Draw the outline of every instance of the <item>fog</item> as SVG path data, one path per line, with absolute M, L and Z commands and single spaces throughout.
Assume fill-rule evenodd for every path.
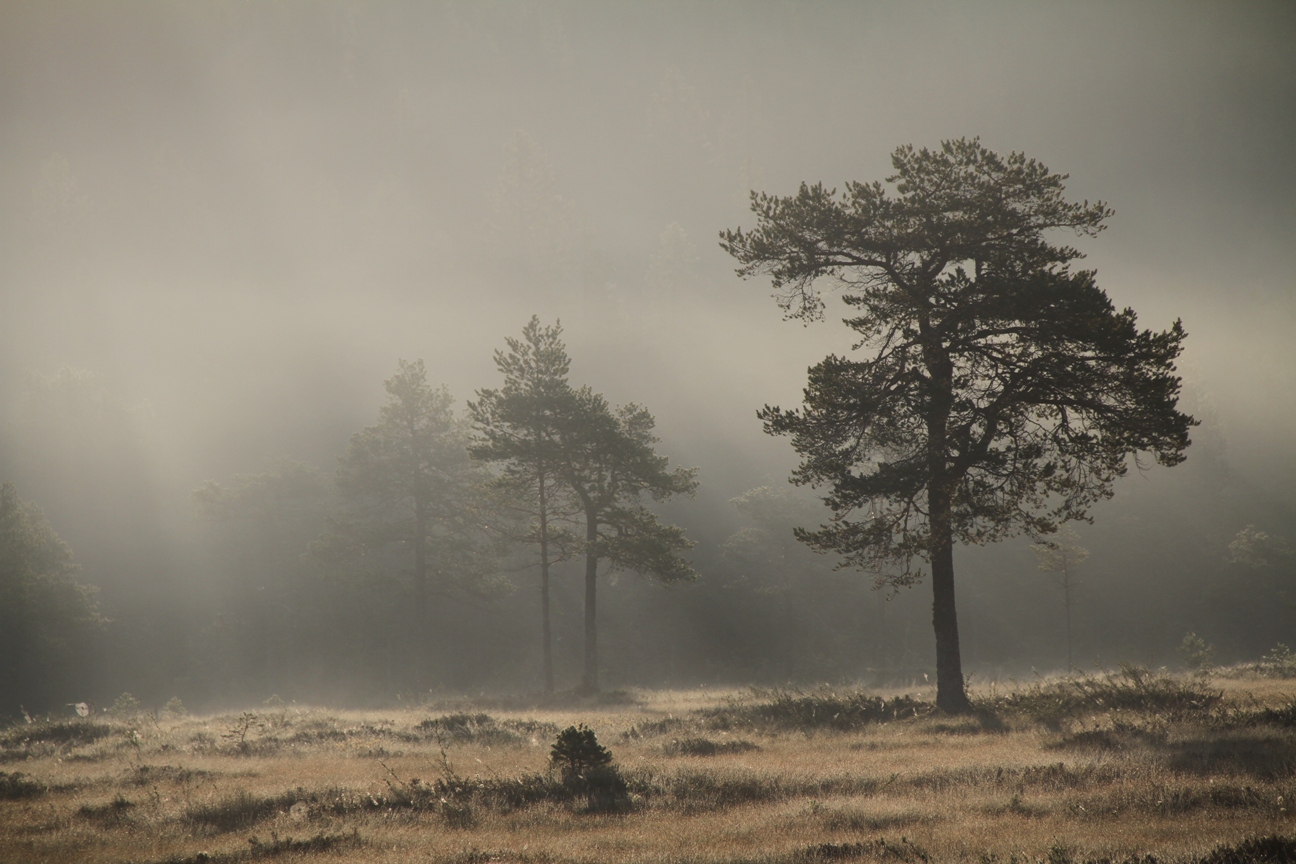
M 575 382 L 651 410 L 671 464 L 699 467 L 699 494 L 663 510 L 695 540 L 696 585 L 668 589 L 624 575 L 609 591 L 603 641 L 610 685 L 835 681 L 930 667 L 929 589 L 920 586 L 890 600 L 820 559 L 800 615 L 841 638 L 830 644 L 787 643 L 755 580 L 722 552 L 742 518 L 728 501 L 759 485 L 782 488 L 796 460 L 787 441 L 765 435 L 755 413 L 763 404 L 798 405 L 808 366 L 852 343 L 833 299 L 824 324 L 784 322 L 765 281 L 738 279 L 717 232 L 750 224 L 749 191 L 792 194 L 799 183 L 883 180 L 894 147 L 976 136 L 997 152 L 1021 151 L 1068 175 L 1070 198 L 1106 201 L 1117 213 L 1101 236 L 1080 243 L 1107 294 L 1159 331 L 1181 317 L 1187 330 L 1185 407 L 1204 421 L 1184 467 L 1131 475 L 1081 532 L 1092 553 L 1081 642 L 1084 661 L 1170 663 L 1186 630 L 1206 632 L 1228 661 L 1255 657 L 1278 637 L 1296 640 L 1296 623 L 1252 633 L 1246 606 L 1224 613 L 1202 601 L 1225 576 L 1229 540 L 1247 523 L 1296 543 L 1296 456 L 1292 450 L 1296 361 L 1296 12 L 1286 3 L 222 3 L 6 3 L 0 6 L 0 470 L 69 543 L 109 617 L 93 662 L 46 695 L 54 703 L 121 693 L 213 705 L 257 698 L 389 700 L 396 691 L 356 694 L 341 682 L 266 680 L 249 660 L 236 677 L 216 670 L 218 616 L 239 616 L 239 577 L 190 497 L 201 484 L 300 460 L 330 479 L 351 434 L 374 422 L 398 360 L 419 358 L 460 404 L 500 381 L 491 356 L 533 316 L 563 325 Z M 1056 591 L 1021 540 L 959 553 L 960 607 L 970 670 L 987 677 L 1059 668 Z M 533 689 L 533 590 L 524 573 L 513 595 L 476 602 L 464 628 L 497 619 L 517 630 L 485 657 L 464 633 L 428 687 Z M 571 644 L 579 637 L 576 577 L 558 589 L 555 630 Z M 84 374 L 85 395 L 42 407 L 40 381 Z M 575 681 L 573 644 L 559 676 Z

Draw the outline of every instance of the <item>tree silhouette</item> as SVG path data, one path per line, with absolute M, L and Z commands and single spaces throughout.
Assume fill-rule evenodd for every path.
M 423 361 L 400 361 L 398 372 L 384 383 L 389 399 L 380 409 L 378 423 L 353 434 L 337 471 L 337 484 L 344 508 L 332 525 L 332 529 L 314 548 L 321 555 L 358 554 L 400 550 L 409 557 L 415 612 L 420 621 L 426 616 L 428 595 L 454 588 L 472 588 L 494 576 L 492 551 L 485 545 L 483 529 L 487 519 L 482 487 L 487 478 L 483 468 L 468 455 L 469 429 L 454 414 L 449 391 L 429 386 Z
M 825 500 L 835 514 L 830 523 L 799 535 L 816 548 L 839 553 L 846 563 L 876 571 L 895 566 L 894 581 L 906 584 L 920 578 L 914 559 L 928 561 L 932 576 L 939 706 L 950 713 L 970 710 L 961 667 L 954 588 L 954 542 L 985 544 L 1019 532 L 1042 537 L 1111 494 L 1112 482 L 1127 471 L 1131 454 L 1150 453 L 1164 466 L 1182 462 L 1192 418 L 1178 411 L 1175 365 L 1185 333 L 1178 321 L 1166 332 L 1139 331 L 1133 310 L 1117 311 L 1090 272 L 1068 269 L 1080 252 L 1044 239 L 1052 228 L 1095 236 L 1112 212 L 1103 204 L 1066 202 L 1062 176 L 1017 152 L 1001 158 L 974 139 L 945 142 L 938 151 L 902 146 L 892 156 L 894 195 L 880 183 L 848 183 L 843 193 L 805 184 L 791 198 L 752 193 L 756 229 L 721 232 L 722 247 L 738 260 L 740 276 L 769 275 L 787 316 L 807 320 L 822 318 L 821 278 L 841 286 L 850 317 L 844 321 L 873 353 L 860 359 L 832 355 L 810 369 L 803 409 L 766 408 L 759 413 L 769 433 L 789 435 L 802 460 L 793 480 L 828 488 Z
M 493 483 L 504 495 L 506 508 L 523 511 L 526 527 L 520 539 L 537 545 L 539 553 L 544 692 L 554 691 L 550 602 L 550 568 L 552 563 L 569 557 L 573 547 L 571 531 L 562 524 L 579 508 L 570 487 L 562 482 L 557 469 L 563 459 L 566 423 L 575 399 L 567 379 L 570 362 L 561 337 L 561 326 L 541 327 L 538 316 L 533 316 L 523 330 L 523 339 L 506 338 L 508 352 L 496 351 L 495 364 L 504 377 L 502 389 L 478 391 L 477 400 L 468 405 L 476 436 L 469 453 L 476 459 L 502 465 L 502 472 Z
M 1055 538 L 1031 545 L 1037 557 L 1040 571 L 1053 574 L 1063 592 L 1066 627 L 1067 671 L 1074 670 L 1072 615 L 1074 591 L 1078 582 L 1077 569 L 1089 556 L 1089 552 L 1079 541 L 1079 536 L 1068 524 L 1059 529 Z
M 37 507 L 20 499 L 14 484 L 6 482 L 0 486 L 0 715 L 15 715 L 21 704 L 36 709 L 49 702 L 59 685 L 66 686 L 68 674 L 78 656 L 76 636 L 105 622 L 99 615 L 95 589 L 78 582 L 79 570 L 69 549 Z
M 679 527 L 666 525 L 644 505 L 643 497 L 659 502 L 679 494 L 692 494 L 697 485 L 695 469 L 669 468 L 669 458 L 655 453 L 654 418 L 642 407 L 632 404 L 611 410 L 604 398 L 585 387 L 574 391 L 571 410 L 563 420 L 560 475 L 579 501 L 586 525 L 582 548 L 585 558 L 584 668 L 581 689 L 587 692 L 598 691 L 597 617 L 596 612 L 598 567 L 604 560 L 614 569 L 629 570 L 667 582 L 689 581 L 697 575 L 679 553 L 692 546 Z

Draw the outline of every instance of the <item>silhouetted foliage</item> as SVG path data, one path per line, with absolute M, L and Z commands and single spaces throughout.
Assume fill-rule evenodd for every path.
M 585 387 L 576 391 L 562 420 L 562 444 L 558 473 L 578 501 L 584 518 L 584 537 L 580 547 L 585 559 L 584 669 L 581 688 L 586 692 L 598 691 L 598 653 L 596 600 L 599 563 L 605 561 L 614 569 L 629 570 L 669 583 L 694 580 L 697 574 L 680 553 L 692 546 L 681 528 L 665 524 L 642 502 L 645 496 L 657 502 L 682 494 L 691 495 L 697 487 L 696 469 L 669 468 L 669 459 L 655 452 L 654 419 L 644 407 L 631 404 L 612 410 L 604 398 Z
M 605 766 L 612 762 L 612 756 L 609 750 L 598 742 L 593 730 L 582 724 L 578 726 L 570 726 L 560 732 L 551 748 L 550 757 L 551 764 L 559 768 L 565 778 L 583 776 L 593 769 Z
M 874 353 L 864 360 L 830 356 L 811 369 L 803 410 L 766 407 L 760 414 L 769 433 L 789 435 L 802 460 L 794 482 L 826 487 L 833 521 L 799 535 L 815 548 L 839 554 L 845 564 L 875 571 L 897 566 L 896 582 L 916 581 L 915 557 L 929 562 L 933 581 L 939 707 L 948 711 L 967 711 L 954 598 L 953 543 L 987 543 L 1019 532 L 1046 536 L 1067 520 L 1085 518 L 1092 503 L 1110 496 L 1113 482 L 1127 471 L 1129 455 L 1147 452 L 1165 466 L 1181 462 L 1193 420 L 1176 409 L 1180 380 L 1173 374 L 1185 332 L 1177 321 L 1167 332 L 1138 331 L 1132 309 L 1117 312 L 1090 272 L 1069 270 L 1079 251 L 1047 242 L 1044 235 L 1055 228 L 1096 235 L 1112 212 L 1104 205 L 1065 201 L 1062 176 L 1017 152 L 1003 159 L 974 140 L 947 141 L 936 151 L 901 146 L 892 156 L 894 197 L 879 183 L 849 183 L 843 193 L 806 184 L 791 198 L 752 193 L 757 228 L 723 232 L 721 246 L 740 262 L 739 275 L 768 274 L 788 317 L 821 319 L 825 307 L 816 284 L 822 278 L 842 287 L 851 316 L 845 322 Z
M 550 569 L 553 562 L 567 559 L 574 551 L 574 537 L 567 523 L 579 508 L 573 492 L 559 474 L 570 429 L 568 418 L 574 407 L 574 395 L 566 379 L 570 365 L 558 324 L 542 328 L 536 315 L 524 326 L 522 339 L 507 338 L 508 352 L 495 352 L 495 365 L 505 378 L 501 390 L 480 390 L 468 407 L 476 436 L 469 450 L 473 458 L 503 466 L 491 485 L 503 495 L 502 509 L 521 512 L 525 525 L 519 539 L 538 546 L 540 571 L 542 670 L 545 693 L 554 692 L 550 596 Z
M 38 508 L 21 500 L 13 484 L 5 483 L 0 486 L 0 714 L 17 714 L 23 704 L 39 709 L 56 698 L 74 664 L 85 650 L 81 637 L 104 622 L 98 611 L 95 589 L 78 582 L 79 569 L 67 544 L 60 538 Z

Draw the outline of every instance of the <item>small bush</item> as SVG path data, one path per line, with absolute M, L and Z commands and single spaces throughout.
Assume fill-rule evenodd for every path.
M 111 801 L 102 805 L 83 805 L 79 808 L 78 812 L 81 817 L 93 822 L 101 828 L 121 827 L 131 824 L 130 813 L 137 805 L 133 802 L 119 794 Z
M 806 848 L 798 857 L 804 861 L 843 860 L 867 857 L 874 860 L 890 860 L 904 862 L 931 862 L 930 855 L 924 850 L 902 837 L 900 843 L 896 844 L 879 837 L 876 841 L 833 843 L 822 843 Z
M 184 813 L 182 818 L 193 825 L 224 833 L 245 829 L 291 806 L 299 799 L 293 792 L 277 798 L 256 796 L 243 789 L 233 795 L 211 804 L 202 804 L 189 807 Z
M 1296 839 L 1270 835 L 1247 839 L 1231 846 L 1220 846 L 1201 859 L 1201 864 L 1296 864 Z
M 111 725 L 79 720 L 47 721 L 12 727 L 0 736 L 0 746 L 9 747 L 18 747 L 35 743 L 49 743 L 72 746 L 83 746 L 112 735 L 115 731 Z
M 1213 667 L 1215 648 L 1193 632 L 1189 632 L 1185 636 L 1179 648 L 1180 655 L 1188 669 L 1198 673 L 1205 673 L 1210 671 Z
M 597 741 L 594 731 L 582 724 L 578 726 L 571 726 L 559 733 L 550 753 L 551 765 L 560 769 L 563 785 L 574 793 L 587 798 L 587 810 L 601 812 L 625 809 L 629 805 L 627 783 L 612 763 L 613 757 L 609 750 Z
M 44 784 L 20 772 L 9 773 L 0 772 L 0 800 L 14 800 L 35 797 L 42 795 L 47 791 Z
M 1240 722 L 1244 725 L 1269 725 L 1289 728 L 1296 727 L 1296 698 L 1279 707 L 1273 708 L 1265 708 L 1241 714 Z
M 1258 670 L 1261 675 L 1277 678 L 1291 678 L 1296 677 L 1296 652 L 1283 643 L 1277 643 L 1271 651 L 1262 657 L 1258 665 Z
M 1201 680 L 1184 681 L 1163 673 L 1154 673 L 1140 667 L 1125 665 L 1118 671 L 1096 676 L 1079 676 L 1043 683 L 982 704 L 1000 711 L 1022 715 L 1051 728 L 1060 728 L 1065 721 L 1114 710 L 1153 713 L 1170 720 L 1202 717 L 1221 700 L 1221 692 L 1207 689 Z
M 689 725 L 688 721 L 674 716 L 669 716 L 660 720 L 646 721 L 631 727 L 623 736 L 626 741 L 650 737 L 654 737 L 678 731 Z
M 221 738 L 225 740 L 234 751 L 241 755 L 252 755 L 253 750 L 252 743 L 249 739 L 254 730 L 262 732 L 267 724 L 253 712 L 243 712 L 227 732 L 221 734 Z
M 487 713 L 456 713 L 423 721 L 416 728 L 426 735 L 444 743 L 477 743 L 489 746 L 509 746 L 523 743 L 523 737 L 515 731 L 500 724 Z M 531 723 L 537 730 L 549 724 Z
M 687 738 L 673 740 L 663 748 L 665 754 L 671 756 L 710 756 L 757 751 L 762 748 L 752 742 L 744 740 L 723 741 L 719 742 L 705 738 Z
M 320 833 L 305 840 L 296 840 L 290 837 L 281 838 L 272 831 L 270 841 L 264 842 L 255 836 L 249 838 L 250 851 L 254 858 L 271 857 L 286 853 L 292 854 L 329 852 L 341 849 L 356 848 L 363 844 L 357 829 L 349 833 L 328 834 Z
M 559 733 L 550 753 L 550 763 L 562 771 L 564 779 L 579 777 L 595 769 L 609 765 L 612 761 L 612 756 L 609 750 L 598 742 L 593 730 L 582 724 L 578 726 L 571 726 Z
M 123 692 L 108 710 L 109 715 L 118 719 L 129 719 L 138 715 L 141 710 L 141 704 L 138 699 L 128 692 Z
M 139 765 L 130 772 L 126 781 L 132 785 L 139 786 L 153 785 L 160 782 L 168 782 L 178 784 L 184 784 L 194 780 L 208 780 L 215 776 L 212 772 L 199 769 L 192 769 L 170 765 L 155 766 L 151 765 Z
M 888 699 L 860 692 L 843 694 L 829 691 L 807 694 L 794 690 L 774 692 L 770 700 L 745 704 L 739 703 L 698 712 L 708 728 L 720 730 L 739 728 L 808 731 L 822 730 L 846 732 L 871 724 L 928 715 L 935 707 L 906 695 Z

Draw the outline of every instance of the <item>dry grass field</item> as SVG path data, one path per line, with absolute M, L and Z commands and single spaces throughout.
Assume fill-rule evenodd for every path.
M 292 706 L 263 706 L 250 713 L 202 717 L 146 714 L 47 719 L 0 729 L 0 860 L 7 862 L 421 862 L 947 862 L 1189 862 L 1296 861 L 1296 827 L 1289 812 L 1296 793 L 1296 681 L 1216 678 L 1205 681 L 1127 670 L 1108 674 L 977 691 L 977 716 L 952 718 L 933 713 L 928 692 L 872 694 L 854 691 L 638 692 L 591 700 L 567 697 L 542 702 L 496 700 L 358 713 Z M 561 729 L 586 723 L 615 757 L 611 768 L 551 767 L 550 748 Z

